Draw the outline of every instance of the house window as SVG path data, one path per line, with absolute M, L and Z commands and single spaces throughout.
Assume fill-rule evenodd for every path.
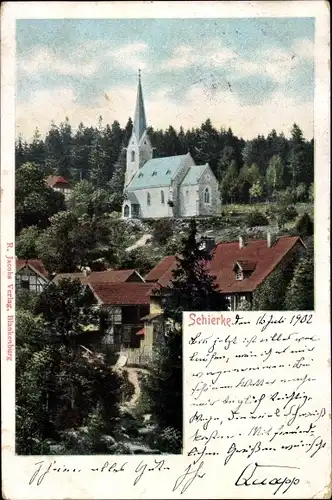
M 165 203 L 164 192 L 165 191 L 161 190 L 161 203 L 164 204 Z
M 129 206 L 127 205 L 125 205 L 124 210 L 124 217 L 129 217 Z
M 131 161 L 134 162 L 135 160 L 135 151 L 131 151 Z
M 207 187 L 204 192 L 204 203 L 209 204 L 210 202 L 210 191 L 208 187 Z
M 243 271 L 238 267 L 237 266 L 236 273 L 236 280 L 243 280 Z
M 150 193 L 147 193 L 147 205 L 150 206 L 151 204 L 151 198 Z

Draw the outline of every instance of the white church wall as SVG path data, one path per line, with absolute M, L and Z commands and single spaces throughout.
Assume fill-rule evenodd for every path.
M 173 195 L 174 208 L 173 213 L 174 217 L 181 216 L 181 204 L 180 185 L 187 173 L 190 167 L 191 166 L 196 165 L 194 161 L 189 152 L 182 162 L 181 167 L 175 176 L 172 182 L 173 192 L 172 197 Z
M 213 173 L 208 166 L 199 180 L 199 206 L 198 210 L 200 215 L 220 215 L 221 209 L 220 192 L 218 188 L 218 183 Z M 209 203 L 206 203 L 205 194 L 206 187 L 209 189 Z
M 137 199 L 140 206 L 140 217 L 145 218 L 156 218 L 169 217 L 173 216 L 172 209 L 168 204 L 169 195 L 170 187 L 154 187 L 152 188 L 147 188 L 136 190 L 134 191 Z M 161 190 L 164 194 L 164 203 L 162 203 L 162 199 Z M 150 196 L 150 204 L 148 204 L 148 192 Z
M 180 212 L 180 216 L 183 217 L 195 216 L 198 215 L 198 200 L 199 202 L 198 193 L 198 185 L 190 185 L 186 186 L 181 186 L 179 190 Z

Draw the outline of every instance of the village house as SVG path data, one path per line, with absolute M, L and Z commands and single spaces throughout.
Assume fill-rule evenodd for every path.
M 130 362 L 141 364 L 143 357 L 147 357 L 144 348 L 144 322 L 142 318 L 148 314 L 150 309 L 150 299 L 149 292 L 151 287 L 135 269 L 126 269 L 122 270 L 109 270 L 97 272 L 63 273 L 57 274 L 52 280 L 57 283 L 63 279 L 79 279 L 83 286 L 88 287 L 94 297 L 96 306 L 100 307 L 100 313 L 101 321 L 99 335 L 95 332 L 91 332 L 86 342 L 87 345 L 101 340 L 116 352 L 126 356 Z
M 189 152 L 187 154 L 158 158 L 153 157 L 154 150 L 148 135 L 140 72 L 139 73 L 138 90 L 132 134 L 127 147 L 123 211 L 123 218 L 147 218 L 180 217 L 216 215 L 220 214 L 221 200 L 217 180 L 208 163 L 201 165 L 196 165 Z
M 47 185 L 51 187 L 54 191 L 61 192 L 64 196 L 66 201 L 68 200 L 71 194 L 72 190 L 69 184 L 69 183 L 64 177 L 60 176 L 51 175 L 46 178 L 46 181 Z
M 40 260 L 34 259 L 16 259 L 16 290 L 22 289 L 37 293 L 41 293 L 46 286 L 48 285 L 49 281 L 48 274 L 43 264 Z
M 229 310 L 235 311 L 241 309 L 245 303 L 252 305 L 253 294 L 258 288 L 282 263 L 286 263 L 297 251 L 304 251 L 306 247 L 299 236 L 285 236 L 274 240 L 271 234 L 267 234 L 267 239 L 245 241 L 244 237 L 239 237 L 239 242 L 220 243 L 216 245 L 210 245 L 211 242 L 205 242 L 213 251 L 211 260 L 207 265 L 210 274 L 214 276 L 218 288 L 229 301 Z M 164 333 L 165 326 L 163 320 L 163 297 L 156 292 L 163 287 L 170 285 L 173 271 L 177 265 L 175 256 L 167 256 L 150 271 L 145 277 L 145 281 L 152 286 L 150 293 L 150 312 L 144 319 L 145 323 L 144 331 L 145 341 L 141 344 L 146 346 L 154 345 L 159 335 Z

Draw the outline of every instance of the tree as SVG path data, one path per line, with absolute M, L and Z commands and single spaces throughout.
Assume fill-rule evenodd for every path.
M 260 179 L 253 184 L 249 190 L 249 192 L 250 198 L 256 200 L 256 201 L 262 197 L 263 193 L 263 187 Z
M 24 227 L 33 226 L 40 228 L 45 228 L 49 225 L 49 221 L 52 216 L 58 212 L 65 209 L 65 202 L 63 194 L 55 191 L 50 187 L 46 185 L 44 174 L 44 168 L 34 163 L 26 163 L 17 169 L 16 173 L 15 194 L 15 206 L 16 232 L 19 233 Z
M 307 186 L 302 182 L 296 186 L 296 197 L 298 202 L 302 202 L 306 199 L 307 191 Z
M 287 290 L 285 302 L 288 310 L 314 310 L 314 262 L 313 249 L 309 248 L 306 254 L 300 260 L 295 269 L 293 277 L 289 285 Z
M 236 164 L 233 159 L 227 169 L 225 174 L 221 180 L 220 189 L 221 193 L 221 197 L 224 202 L 233 202 L 235 197 L 237 193 L 238 185 L 238 178 L 239 176 Z
M 266 172 L 266 182 L 269 195 L 273 195 L 282 188 L 283 184 L 283 176 L 284 166 L 280 155 L 274 155 L 269 162 L 268 168 Z
M 44 170 L 45 166 L 45 159 L 46 155 L 44 142 L 41 138 L 41 135 L 38 128 L 36 128 L 33 136 L 32 143 L 28 147 L 26 153 L 27 161 L 40 165 Z
M 70 210 L 72 210 L 75 215 L 80 216 L 87 214 L 91 216 L 100 216 L 109 211 L 110 203 L 110 194 L 107 189 L 99 188 L 95 188 L 91 182 L 87 180 L 82 180 L 75 185 L 72 191 L 68 206 Z
M 217 167 L 217 178 L 219 182 L 221 182 L 225 173 L 234 159 L 235 162 L 235 152 L 233 147 L 229 146 L 225 146 L 222 151 L 222 153 L 218 162 Z
M 79 279 L 70 279 L 66 278 L 60 280 L 58 283 L 52 282 L 45 288 L 39 296 L 36 306 L 36 313 L 41 315 L 44 321 L 44 325 L 48 332 L 57 340 L 62 343 L 68 343 L 68 341 L 74 341 L 78 336 L 83 334 L 88 329 L 95 330 L 99 330 L 99 315 L 96 307 L 92 308 L 95 303 L 95 300 L 89 287 L 83 286 Z
M 152 373 L 147 382 L 146 390 L 150 398 L 152 410 L 156 417 L 159 424 L 162 429 L 168 428 L 175 429 L 180 437 L 182 433 L 182 311 L 226 310 L 229 304 L 218 291 L 213 277 L 207 271 L 206 264 L 210 257 L 200 247 L 197 237 L 196 223 L 193 219 L 190 224 L 189 234 L 183 241 L 182 255 L 177 257 L 177 266 L 173 273 L 173 277 L 170 285 L 161 289 L 159 293 L 164 302 L 164 320 L 168 330 L 163 343 L 160 347 L 159 354 L 152 368 Z
M 51 224 L 38 241 L 38 253 L 49 273 L 74 272 L 85 266 L 98 270 L 102 267 L 113 267 L 117 265 L 128 241 L 128 236 L 126 230 L 125 221 L 121 220 L 117 215 L 99 216 L 89 214 L 79 217 L 71 210 L 57 214 L 51 218 Z
M 38 258 L 37 242 L 39 237 L 42 233 L 40 229 L 35 226 L 28 226 L 30 227 L 23 228 L 20 233 L 16 240 L 15 248 L 16 256 L 20 259 L 33 259 Z
M 314 233 L 314 223 L 312 219 L 306 211 L 298 220 L 295 226 L 295 230 L 301 237 L 305 238 L 313 235 Z
M 122 212 L 122 204 L 124 200 L 124 185 L 125 181 L 126 161 L 126 149 L 122 148 L 118 159 L 114 166 L 114 172 L 112 177 L 109 183 L 110 197 L 110 207 L 112 211 Z

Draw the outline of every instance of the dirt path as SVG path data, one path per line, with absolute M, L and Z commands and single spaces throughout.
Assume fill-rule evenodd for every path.
M 132 397 L 129 401 L 124 404 L 124 406 L 129 407 L 134 407 L 137 402 L 141 394 L 141 388 L 139 380 L 139 373 L 148 373 L 147 369 L 130 367 L 126 367 L 122 369 L 128 373 L 128 380 L 133 384 L 134 388 L 134 393 Z
M 137 248 L 145 245 L 147 241 L 151 238 L 151 234 L 144 234 L 143 236 L 132 245 L 131 246 L 126 248 L 126 252 L 129 252 Z

